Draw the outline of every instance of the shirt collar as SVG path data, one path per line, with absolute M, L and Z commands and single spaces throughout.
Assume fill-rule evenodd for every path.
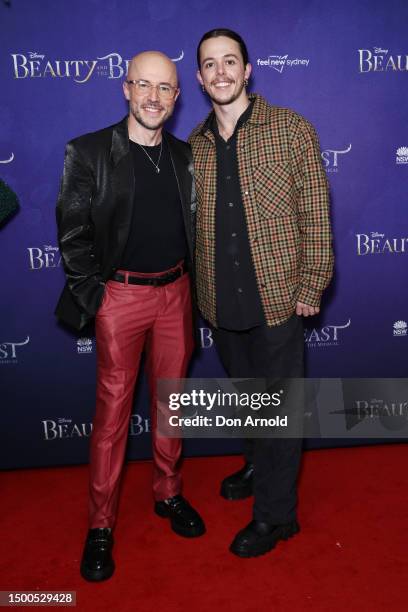
M 252 113 L 253 105 L 253 100 L 250 100 L 248 107 L 243 112 L 238 119 L 233 134 L 235 134 L 250 118 Z M 206 128 L 211 130 L 215 136 L 220 136 L 217 122 L 215 113 L 212 113 L 208 118 Z
M 254 124 L 262 124 L 268 121 L 270 114 L 273 109 L 263 97 L 258 94 L 250 93 L 248 96 L 250 101 L 252 102 L 251 106 L 252 108 L 251 113 L 247 121 Z M 205 135 L 206 131 L 211 130 L 211 126 L 215 112 L 212 110 L 207 117 L 198 128 L 199 133 Z

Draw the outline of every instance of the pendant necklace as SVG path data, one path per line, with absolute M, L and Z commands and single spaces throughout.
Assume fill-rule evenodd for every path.
M 156 173 L 160 173 L 160 169 L 159 166 L 162 153 L 162 142 L 164 141 L 161 141 L 160 146 L 160 150 L 157 162 L 156 164 L 151 157 L 140 143 L 135 143 L 138 144 L 140 146 L 143 151 L 155 168 L 156 172 Z

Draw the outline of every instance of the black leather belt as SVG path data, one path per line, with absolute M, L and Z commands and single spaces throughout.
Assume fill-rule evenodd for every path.
M 182 276 L 186 271 L 184 262 L 183 265 L 179 267 L 175 270 L 171 272 L 164 274 L 160 276 L 150 277 L 147 276 L 143 277 L 134 276 L 129 273 L 128 278 L 128 284 L 144 285 L 157 286 L 163 286 L 173 282 Z M 124 274 L 116 272 L 110 279 L 119 282 L 125 282 L 126 278 Z

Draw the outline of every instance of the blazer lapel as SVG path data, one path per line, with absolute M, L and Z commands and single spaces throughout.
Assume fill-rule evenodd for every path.
M 133 164 L 129 146 L 129 140 L 127 122 L 127 115 L 122 121 L 113 127 L 112 136 L 112 142 L 110 154 L 110 159 L 112 167 L 111 184 L 112 191 L 115 199 L 115 223 L 117 230 L 117 237 L 119 248 L 119 258 L 127 242 L 129 232 L 133 206 L 135 181 Z

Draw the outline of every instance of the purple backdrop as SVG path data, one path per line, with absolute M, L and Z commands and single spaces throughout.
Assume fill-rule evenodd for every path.
M 408 79 L 407 3 L 401 0 L 344 0 L 336 4 L 320 0 L 237 1 L 221 3 L 214 0 L 145 0 L 73 0 L 57 3 L 52 0 L 13 0 L 10 8 L 0 3 L 1 30 L 0 175 L 19 195 L 22 211 L 1 230 L 0 255 L 0 354 L 2 447 L 1 467 L 49 465 L 86 462 L 95 391 L 95 349 L 93 335 L 71 335 L 54 321 L 53 310 L 64 280 L 57 247 L 54 209 L 67 139 L 114 123 L 127 113 L 121 86 L 128 59 L 141 50 L 159 49 L 177 61 L 182 91 L 170 129 L 183 139 L 210 109 L 195 78 L 195 46 L 203 33 L 214 27 L 229 27 L 241 33 L 248 44 L 253 70 L 249 89 L 264 94 L 272 104 L 293 108 L 312 122 L 319 132 L 324 165 L 330 181 L 336 257 L 336 279 L 325 296 L 321 316 L 312 320 L 305 334 L 310 376 L 407 377 L 407 267 Z M 141 376 L 130 431 L 129 457 L 150 457 L 146 384 Z M 198 377 L 222 375 L 206 324 L 201 324 L 202 348 L 192 364 L 191 375 Z M 188 440 L 185 454 L 214 454 L 239 450 L 238 441 Z

